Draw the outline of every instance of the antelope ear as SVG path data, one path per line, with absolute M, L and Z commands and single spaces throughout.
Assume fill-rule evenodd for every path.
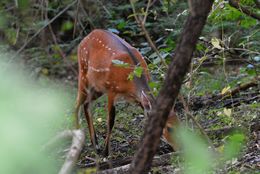
M 148 97 L 144 91 L 142 91 L 141 94 L 141 103 L 144 108 L 144 110 L 149 112 L 150 110 L 151 112 L 152 107 L 151 103 Z

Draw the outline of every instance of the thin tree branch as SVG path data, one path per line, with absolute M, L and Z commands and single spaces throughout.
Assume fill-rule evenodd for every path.
M 73 40 L 75 38 L 76 30 L 77 26 L 76 28 L 77 25 L 78 17 L 80 2 L 80 0 L 76 0 L 78 1 L 77 4 L 76 14 L 74 19 L 74 23 L 73 34 Z
M 142 21 L 143 24 L 145 24 L 148 14 L 150 5 L 151 4 L 151 0 L 148 0 L 147 6 L 146 9 L 143 20 Z
M 55 35 L 51 25 L 49 22 L 48 27 L 50 32 L 54 43 L 58 48 L 57 50 L 60 55 L 63 59 L 66 64 L 68 64 L 69 68 L 73 71 L 74 74 L 77 74 L 77 72 L 74 68 L 70 62 L 68 62 L 64 53 L 58 43 L 56 35 Z M 45 19 L 49 20 L 48 17 L 48 11 L 46 11 L 45 14 Z M 48 0 L 46 0 L 46 9 L 48 9 Z
M 70 149 L 68 153 L 65 161 L 62 167 L 59 172 L 59 174 L 70 174 L 77 161 L 81 151 L 84 145 L 85 139 L 85 131 L 83 130 L 77 129 L 79 130 L 74 130 L 72 131 L 73 135 L 72 143 Z
M 80 4 L 82 5 L 80 5 L 83 11 L 84 15 L 87 19 L 87 20 L 89 23 L 89 24 L 92 28 L 92 29 L 96 28 L 96 27 L 91 19 L 90 19 L 88 14 L 86 10 L 83 6 L 82 0 L 80 0 Z M 83 28 L 84 28 L 84 27 L 83 26 Z
M 85 130 L 83 129 L 79 129 L 75 130 L 66 130 L 58 134 L 43 146 L 42 150 L 45 150 L 52 147 L 52 146 L 56 144 L 62 140 L 67 139 L 72 139 L 71 147 L 70 147 L 69 151 L 66 156 L 66 159 L 64 163 L 59 172 L 59 174 L 70 174 L 74 167 L 77 161 L 81 151 L 83 148 L 85 141 Z
M 102 7 L 107 14 L 108 15 L 110 16 L 108 17 L 112 17 L 112 16 L 110 12 L 103 3 L 102 1 L 98 0 L 97 1 Z
M 149 8 L 151 1 L 149 0 L 147 5 L 145 15 L 143 19 L 139 16 L 137 15 L 133 0 L 130 0 L 130 3 L 132 8 L 133 14 L 137 23 L 141 28 L 144 33 L 146 39 L 151 48 L 156 52 L 157 56 L 158 56 L 165 67 L 168 67 L 167 63 L 165 61 L 160 54 L 159 50 L 157 48 L 153 42 L 145 26 L 145 24 L 147 17 Z
M 214 97 L 215 101 L 217 99 L 223 98 L 227 96 L 232 96 L 239 92 L 243 90 L 245 90 L 251 87 L 259 85 L 260 75 L 256 76 L 255 78 L 248 82 L 243 84 L 238 85 L 237 87 L 231 90 L 229 90 L 222 94 L 223 93 L 221 93 Z

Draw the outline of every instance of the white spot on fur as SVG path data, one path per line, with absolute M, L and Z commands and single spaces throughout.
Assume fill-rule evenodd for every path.
M 89 69 L 96 72 L 106 72 L 110 70 L 109 68 L 105 68 L 97 69 L 93 67 L 90 66 Z

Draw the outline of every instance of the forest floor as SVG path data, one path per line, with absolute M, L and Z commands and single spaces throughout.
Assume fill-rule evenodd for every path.
M 249 86 L 243 89 L 239 88 L 246 83 L 250 83 L 253 79 L 241 75 L 239 71 L 230 71 L 227 76 L 226 72 L 218 71 L 205 73 L 196 77 L 198 79 L 194 82 L 194 86 L 199 84 L 196 88 L 193 87 L 188 96 L 183 95 L 189 107 L 189 112 L 193 115 L 203 128 L 215 146 L 216 150 L 220 152 L 226 139 L 234 132 L 242 132 L 247 139 L 239 156 L 225 163 L 224 167 L 218 168 L 214 173 L 258 173 L 260 169 L 260 95 L 258 78 L 251 87 Z M 96 171 L 95 166 L 100 170 L 105 170 L 126 165 L 130 163 L 132 158 L 138 147 L 139 142 L 142 135 L 146 119 L 141 108 L 134 104 L 125 103 L 123 101 L 116 104 L 116 118 L 115 125 L 112 132 L 111 143 L 111 155 L 107 158 L 102 157 L 102 150 L 104 147 L 104 141 L 106 134 L 106 96 L 103 96 L 92 104 L 92 111 L 99 144 L 101 150 L 97 155 L 94 150 L 89 138 L 89 134 L 87 133 L 86 143 L 77 164 L 78 169 L 78 173 L 86 173 Z M 162 140 L 157 152 L 158 159 L 162 158 L 160 163 L 156 161 L 151 173 L 182 173 L 183 169 L 183 157 L 179 154 L 182 152 L 173 153 L 167 162 L 161 162 L 165 159 L 165 154 L 169 154 L 174 151 L 167 143 Z M 188 117 L 181 101 L 177 101 L 175 106 L 178 116 L 184 125 L 187 125 L 191 130 L 200 133 L 193 121 Z M 225 80 L 230 84 L 234 84 L 232 89 L 238 89 L 232 96 L 218 97 L 209 94 L 212 90 L 212 86 L 216 86 L 218 93 L 223 89 L 223 84 Z M 187 89 L 184 84 L 182 92 L 184 94 Z M 81 124 L 87 126 L 84 118 Z M 240 86 L 236 85 L 239 81 Z

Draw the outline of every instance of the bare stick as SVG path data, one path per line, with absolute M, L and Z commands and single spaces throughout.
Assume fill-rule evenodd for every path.
M 59 174 L 70 174 L 77 161 L 81 151 L 84 145 L 85 139 L 85 131 L 80 129 L 76 130 L 66 130 L 58 134 L 53 138 L 46 144 L 43 146 L 43 150 L 45 150 L 48 148 L 49 148 L 58 142 L 65 139 L 71 139 L 72 137 L 72 143 L 70 149 L 69 147 L 69 151 L 66 156 L 66 159 L 62 167 L 59 172 Z
M 85 131 L 78 129 L 79 130 L 74 130 L 72 131 L 73 135 L 72 143 L 70 149 L 68 153 L 65 161 L 62 167 L 59 172 L 59 174 L 70 174 L 77 161 L 81 151 L 84 145 L 85 139 Z
M 172 164 L 171 160 L 172 156 L 176 155 L 180 155 L 182 153 L 180 152 L 171 152 L 173 153 L 169 153 L 158 156 L 155 156 L 152 162 L 152 167 L 164 166 Z M 108 170 L 105 170 L 97 172 L 99 174 L 117 173 L 118 174 L 122 173 L 123 174 L 129 172 L 131 160 L 132 160 L 132 157 L 130 157 L 126 159 L 124 164 L 118 167 L 116 167 L 111 169 L 107 169 L 108 167 L 108 165 L 106 169 Z M 118 162 L 120 163 L 121 161 L 114 162 L 116 163 Z
M 143 20 L 142 21 L 143 24 L 145 24 L 148 14 L 150 5 L 151 4 L 151 0 L 148 0 L 147 6 L 146 9 Z
M 259 85 L 260 76 L 256 76 L 254 79 L 247 83 L 239 85 L 239 86 L 231 90 L 229 90 L 222 94 L 223 93 L 221 93 L 216 96 L 217 100 L 218 98 L 222 98 L 228 96 L 232 96 L 239 92 L 243 90 L 245 90 L 251 87 Z
M 74 23 L 73 34 L 73 40 L 75 37 L 76 29 L 76 25 L 78 20 L 78 16 L 79 10 L 80 0 L 76 0 L 78 1 L 77 4 L 76 14 L 74 19 Z

